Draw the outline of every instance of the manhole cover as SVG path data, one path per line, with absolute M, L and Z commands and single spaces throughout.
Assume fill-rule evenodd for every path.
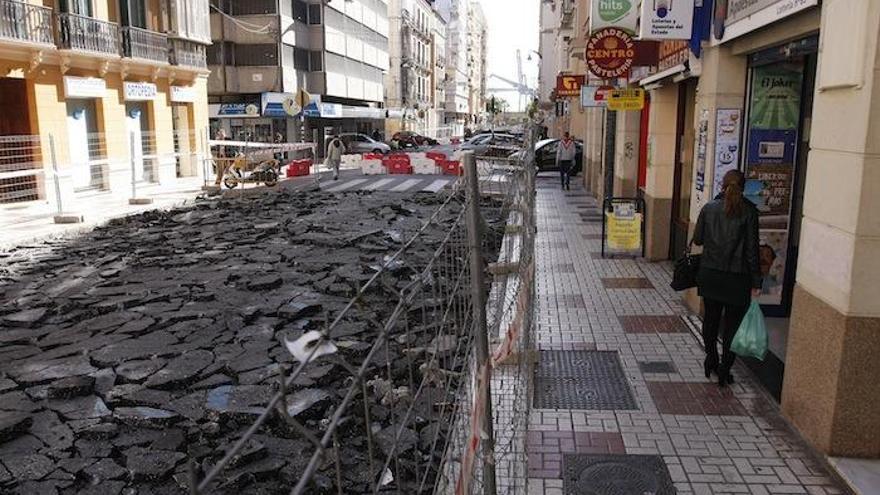
M 676 371 L 675 367 L 671 362 L 657 361 L 650 362 L 640 362 L 639 364 L 640 370 L 644 373 L 675 373 Z
M 588 455 L 566 454 L 563 458 L 563 490 L 566 495 L 675 495 L 676 491 L 666 466 L 661 457 L 642 455 Z
M 534 407 L 541 409 L 617 410 L 633 410 L 638 408 L 629 384 L 622 368 L 617 351 L 562 351 L 548 350 L 540 352 L 540 360 L 535 369 L 535 384 Z

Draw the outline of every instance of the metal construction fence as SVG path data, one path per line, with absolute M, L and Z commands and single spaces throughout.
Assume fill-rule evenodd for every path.
M 523 159 L 485 168 L 480 174 L 472 153 L 463 157 L 467 175 L 443 194 L 440 207 L 415 231 L 401 233 L 403 246 L 375 269 L 338 314 L 326 315 L 321 329 L 302 332 L 295 340 L 284 341 L 295 362 L 274 372 L 277 377 L 277 391 L 220 459 L 190 459 L 190 492 L 198 495 L 234 487 L 235 468 L 253 447 L 254 438 L 271 431 L 297 444 L 299 462 L 286 474 L 293 494 L 338 493 L 525 493 L 525 432 L 529 414 L 531 309 L 533 297 L 534 197 L 534 167 L 528 150 Z M 291 299 L 292 310 L 308 312 L 315 295 L 303 294 Z M 333 372 L 334 393 L 309 385 L 326 377 Z M 505 423 L 505 433 L 494 443 L 493 424 Z M 393 310 L 377 310 L 376 300 L 393 301 Z M 498 261 L 484 258 L 500 250 Z M 370 341 L 361 340 L 365 331 L 370 333 Z

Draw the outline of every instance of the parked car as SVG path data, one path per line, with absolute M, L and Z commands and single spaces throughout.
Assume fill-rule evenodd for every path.
M 412 131 L 398 131 L 392 137 L 391 141 L 396 141 L 400 147 L 416 147 L 428 145 L 437 145 L 438 141 L 430 137 L 424 136 Z
M 537 172 L 558 171 L 556 163 L 556 154 L 560 139 L 547 139 L 539 141 L 535 144 L 535 151 Z M 578 176 L 582 170 L 583 164 L 583 143 L 580 141 L 575 141 L 576 149 L 576 156 L 574 168 L 571 172 L 571 176 Z M 521 158 L 524 152 L 520 151 L 510 155 L 510 159 L 517 159 Z
M 338 135 L 345 146 L 347 153 L 378 153 L 385 154 L 391 151 L 390 146 L 384 143 L 375 140 L 366 134 L 354 133 L 343 133 Z
M 521 140 L 517 137 L 511 134 L 491 133 L 486 134 L 477 134 L 461 145 L 461 150 L 473 150 L 476 155 L 485 155 L 489 152 L 490 148 L 497 147 L 506 148 L 520 146 Z

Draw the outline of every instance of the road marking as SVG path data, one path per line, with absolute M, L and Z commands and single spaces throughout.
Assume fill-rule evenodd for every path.
M 347 190 L 359 185 L 368 181 L 368 179 L 355 179 L 350 181 L 342 183 L 326 189 L 327 192 L 339 192 Z
M 363 187 L 364 190 L 374 191 L 389 184 L 394 182 L 397 179 L 391 178 L 387 178 L 378 180 L 370 184 Z
M 449 180 L 441 179 L 432 181 L 429 185 L 422 189 L 422 191 L 436 193 L 442 189 L 449 184 Z
M 422 182 L 422 179 L 409 179 L 391 189 L 391 191 L 396 192 L 401 192 L 409 190 L 413 186 Z

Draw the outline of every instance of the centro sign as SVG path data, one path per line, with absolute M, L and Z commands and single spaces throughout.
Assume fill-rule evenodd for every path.
M 619 28 L 604 28 L 592 34 L 587 42 L 586 53 L 587 65 L 591 73 L 602 79 L 611 79 L 621 77 L 627 74 L 633 64 L 636 53 L 634 41 L 629 33 Z
M 156 85 L 152 83 L 140 82 L 124 82 L 124 99 L 127 101 L 150 101 L 156 99 L 158 93 Z

